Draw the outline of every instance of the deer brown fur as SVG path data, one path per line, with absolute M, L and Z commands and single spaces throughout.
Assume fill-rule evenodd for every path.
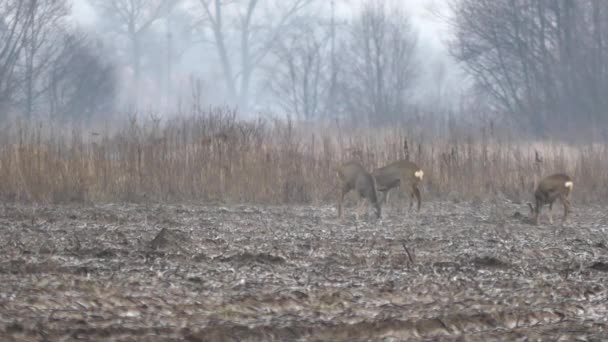
M 357 162 L 353 161 L 349 161 L 339 166 L 337 170 L 337 174 L 340 184 L 340 190 L 338 205 L 338 216 L 342 218 L 342 205 L 344 198 L 344 196 L 352 190 L 356 191 L 360 197 L 359 212 L 366 199 L 375 207 L 377 217 L 381 217 L 381 208 L 377 198 L 376 190 L 373 177 Z
M 417 210 L 420 211 L 421 201 L 421 197 L 418 185 L 422 181 L 424 174 L 423 170 L 416 164 L 408 160 L 399 160 L 383 167 L 377 169 L 373 171 L 372 175 L 375 179 L 376 183 L 376 189 L 381 195 L 380 203 L 381 205 L 388 200 L 388 194 L 391 189 L 398 186 L 402 189 L 408 188 L 410 196 L 410 210 L 412 207 L 414 198 L 417 202 Z
M 569 196 L 573 188 L 573 182 L 570 176 L 563 173 L 557 173 L 543 178 L 539 183 L 534 194 L 535 201 L 534 205 L 528 203 L 531 211 L 532 219 L 534 224 L 537 225 L 539 220 L 539 216 L 542 208 L 545 204 L 549 204 L 549 214 L 550 222 L 553 223 L 551 211 L 554 201 L 558 198 L 563 205 L 564 209 L 564 215 L 562 220 L 565 221 L 570 211 L 571 205 L 569 200 Z

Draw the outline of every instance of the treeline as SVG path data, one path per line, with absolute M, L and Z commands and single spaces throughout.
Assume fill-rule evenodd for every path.
M 179 105 L 201 105 L 228 105 L 248 113 L 272 112 L 278 114 L 287 114 L 302 120 L 342 119 L 359 124 L 381 124 L 398 120 L 411 112 L 412 94 L 417 85 L 417 35 L 407 15 L 400 8 L 377 1 L 367 1 L 361 9 L 346 5 L 343 1 L 295 0 L 273 1 L 190 1 L 156 0 L 133 2 L 122 0 L 90 0 L 107 33 L 119 37 L 114 43 L 124 62 L 132 71 L 123 104 L 130 108 L 164 108 L 174 112 Z
M 28 118 L 42 115 L 56 119 L 86 118 L 99 113 L 112 111 L 115 87 L 114 66 L 95 37 L 70 24 L 69 17 L 70 13 L 67 0 L 1 0 L 0 5 L 0 114 L 5 118 L 10 115 Z
M 0 0 L 0 108 L 3 116 L 87 119 L 121 113 L 191 113 L 205 107 L 225 105 L 247 114 L 271 113 L 284 114 L 306 121 L 326 120 L 365 126 L 413 124 L 423 116 L 458 117 L 470 112 L 494 123 L 503 122 L 536 134 L 584 132 L 590 128 L 608 137 L 607 97 L 608 77 L 606 37 L 608 33 L 608 3 L 600 0 L 454 0 L 444 21 L 450 27 L 449 45 L 452 61 L 429 55 L 427 43 L 419 39 L 406 8 L 383 1 L 368 0 L 357 6 L 344 1 L 296 0 L 247 0 L 243 1 L 187 0 L 86 0 L 95 15 L 94 26 L 86 30 L 75 20 L 68 0 Z M 453 70 L 463 68 L 463 75 Z
M 608 127 L 608 99 L 606 95 L 608 87 L 608 2 L 600 0 L 500 0 L 494 1 L 460 0 L 454 4 L 451 23 L 454 30 L 451 53 L 465 66 L 467 71 L 500 108 L 514 117 L 523 125 L 528 125 L 538 132 L 571 128 Z M 604 128 L 603 133 L 608 137 L 608 130 Z

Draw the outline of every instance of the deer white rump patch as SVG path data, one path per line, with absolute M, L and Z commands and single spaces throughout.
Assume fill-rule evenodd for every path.
M 571 191 L 573 187 L 573 183 L 572 181 L 568 181 L 567 182 L 566 181 L 564 185 L 567 189 L 568 187 Z
M 414 173 L 414 175 L 415 177 L 420 179 L 421 180 L 423 179 L 424 173 L 422 170 L 419 170 Z

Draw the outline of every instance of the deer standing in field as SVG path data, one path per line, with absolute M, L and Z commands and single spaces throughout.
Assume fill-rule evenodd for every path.
M 376 190 L 373 177 L 357 162 L 353 161 L 345 163 L 338 167 L 337 171 L 337 175 L 340 182 L 340 193 L 338 205 L 338 216 L 342 219 L 342 205 L 344 198 L 344 196 L 352 190 L 355 190 L 358 194 L 360 198 L 359 207 L 357 211 L 357 217 L 366 200 L 370 202 L 375 208 L 377 217 L 380 218 L 381 214 L 381 208 L 377 199 Z
M 564 207 L 564 215 L 562 221 L 565 221 L 570 211 L 571 205 L 568 198 L 573 186 L 573 181 L 567 174 L 559 173 L 544 177 L 539 183 L 534 194 L 535 200 L 535 206 L 528 202 L 533 218 L 533 223 L 537 226 L 541 209 L 545 204 L 549 204 L 549 215 L 550 223 L 553 224 L 552 213 L 552 206 L 555 200 L 558 198 Z
M 388 194 L 391 189 L 399 186 L 402 190 L 409 186 L 410 202 L 410 211 L 413 204 L 413 200 L 416 199 L 417 203 L 417 210 L 420 211 L 421 201 L 421 196 L 417 185 L 423 180 L 424 172 L 417 164 L 408 160 L 399 160 L 383 167 L 374 170 L 372 174 L 376 182 L 376 190 L 381 193 L 381 198 L 380 202 L 381 206 L 385 201 L 388 201 Z

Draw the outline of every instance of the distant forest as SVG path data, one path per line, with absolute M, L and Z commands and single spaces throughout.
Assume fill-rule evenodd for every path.
M 608 103 L 608 2 L 600 0 L 452 0 L 435 18 L 451 32 L 443 39 L 449 48 L 448 62 L 425 54 L 425 42 L 420 40 L 407 9 L 390 5 L 388 1 L 366 0 L 358 7 L 343 1 L 299 0 L 252 0 L 234 1 L 212 0 L 87 0 L 98 19 L 93 27 L 75 21 L 69 0 L 0 0 L 0 118 L 38 118 L 62 121 L 108 119 L 129 113 L 186 114 L 194 106 L 228 106 L 246 114 L 277 113 L 305 121 L 338 120 L 361 126 L 390 125 L 428 114 L 443 118 L 476 115 L 538 134 L 561 130 L 594 128 L 607 135 Z M 183 64 L 193 66 L 185 73 Z

